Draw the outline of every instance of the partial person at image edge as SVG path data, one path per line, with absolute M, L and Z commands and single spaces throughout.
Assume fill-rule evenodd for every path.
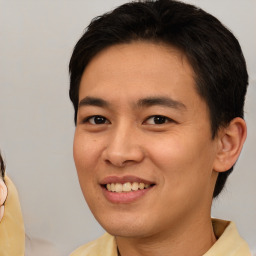
M 4 194 L 4 201 L 3 203 L 0 197 L 2 212 L 0 223 L 0 256 L 24 256 L 25 250 L 25 238 L 24 225 L 18 195 L 17 191 L 14 185 L 10 179 L 5 174 L 5 168 L 3 160 L 0 153 L 1 167 L 1 176 L 0 180 L 1 198 Z M 4 193 L 1 192 L 4 191 Z
M 42 239 L 32 238 L 25 234 L 25 230 L 19 198 L 17 190 L 14 184 L 10 178 L 6 175 L 5 170 L 5 165 L 2 157 L 0 152 L 0 163 L 1 167 L 0 184 L 0 256 L 41 256 L 45 255 L 50 256 L 58 256 L 60 255 L 55 246 L 50 242 Z

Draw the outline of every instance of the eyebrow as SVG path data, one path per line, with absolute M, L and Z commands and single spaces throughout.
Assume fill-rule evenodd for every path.
M 174 100 L 174 99 L 167 97 L 147 97 L 149 98 L 144 98 L 139 100 L 138 102 L 138 106 L 141 107 L 149 107 L 157 105 L 163 106 L 167 106 L 168 107 L 183 110 L 187 109 L 186 108 L 186 107 L 182 102 Z
M 162 106 L 166 106 L 172 108 L 183 110 L 186 109 L 186 106 L 181 102 L 168 97 L 146 97 L 148 98 L 139 99 L 136 105 L 139 107 L 149 107 L 158 105 Z M 80 101 L 78 107 L 87 106 L 107 107 L 109 107 L 110 104 L 107 101 L 100 98 L 87 96 Z
M 106 101 L 100 98 L 92 97 L 86 96 L 88 97 L 83 98 L 79 103 L 79 106 L 77 107 L 88 106 L 93 106 L 104 107 L 108 107 L 109 105 L 110 104 Z

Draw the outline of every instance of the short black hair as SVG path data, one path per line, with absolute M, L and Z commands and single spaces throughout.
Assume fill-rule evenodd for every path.
M 96 18 L 90 23 L 85 32 L 75 46 L 69 65 L 70 77 L 70 89 L 69 94 L 75 110 L 75 124 L 77 118 L 79 91 L 79 87 L 82 75 L 86 67 L 95 55 L 104 49 L 113 45 L 130 43 L 136 41 L 146 41 L 156 43 L 162 43 L 175 47 L 185 54 L 194 71 L 198 94 L 205 100 L 209 108 L 212 134 L 212 138 L 214 138 L 219 128 L 228 124 L 233 118 L 238 117 L 243 118 L 243 110 L 245 97 L 248 84 L 248 77 L 245 60 L 240 46 L 238 41 L 232 33 L 215 17 L 201 9 L 192 5 L 173 0 L 160 0 L 154 1 L 146 0 L 124 4 L 110 12 Z M 217 197 L 224 187 L 227 178 L 233 169 L 233 167 L 225 172 L 219 173 L 214 192 L 213 197 Z

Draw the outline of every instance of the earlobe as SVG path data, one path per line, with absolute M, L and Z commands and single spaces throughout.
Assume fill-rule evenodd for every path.
M 4 214 L 4 205 L 3 205 L 7 197 L 7 187 L 5 183 L 4 183 L 2 179 L 0 179 L 0 223 Z
M 236 117 L 238 118 L 235 118 L 230 122 L 228 126 L 221 128 L 218 134 L 218 146 L 216 158 L 214 164 L 214 170 L 218 172 L 224 172 L 228 170 L 234 165 L 237 160 L 239 156 L 246 138 L 247 132 L 246 124 L 244 120 L 242 118 Z

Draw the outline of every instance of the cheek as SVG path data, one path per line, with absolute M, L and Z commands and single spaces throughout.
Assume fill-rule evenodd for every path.
M 151 150 L 152 159 L 161 179 L 160 186 L 161 195 L 158 198 L 164 198 L 164 201 L 159 199 L 159 207 L 165 212 L 169 212 L 170 205 L 174 209 L 172 214 L 179 216 L 182 212 L 186 212 L 190 209 L 198 209 L 208 201 L 212 194 L 212 180 L 211 182 L 212 164 L 211 153 L 210 147 L 205 148 L 204 143 L 199 141 L 197 142 L 190 140 L 183 140 L 176 137 L 165 141 L 159 145 L 153 142 Z M 166 216 L 167 220 L 170 217 Z
M 149 146 L 150 148 L 149 153 L 150 151 L 150 157 L 154 163 L 159 169 L 163 171 L 167 171 L 169 173 L 179 172 L 179 168 L 180 170 L 184 164 L 185 165 L 187 161 L 191 158 L 189 150 L 185 144 L 179 136 L 165 136 L 165 137 L 161 139 L 157 139 L 153 141 L 151 139 L 151 142 Z
M 98 200 L 93 200 L 91 199 L 95 197 L 94 195 L 96 180 L 94 173 L 95 175 L 95 168 L 97 157 L 97 149 L 96 144 L 98 143 L 93 143 L 93 140 L 81 133 L 76 132 L 74 137 L 73 152 L 74 159 L 76 168 L 81 189 L 86 200 L 89 206 L 91 205 L 91 201 L 96 201 Z
M 195 185 L 199 184 L 201 179 L 203 183 L 203 181 L 211 176 L 213 161 L 213 154 L 212 145 L 210 141 L 200 140 L 198 136 L 198 138 L 190 139 L 191 137 L 186 136 L 185 137 L 176 135 L 177 136 L 166 136 L 160 143 L 157 141 L 151 141 L 150 152 L 150 156 L 157 168 L 161 171 L 164 178 L 165 178 L 165 182 L 171 183 L 172 186 L 183 186 L 189 184 L 189 186 Z
M 80 176 L 89 176 L 93 167 L 95 164 L 95 160 L 97 156 L 97 143 L 88 137 L 83 134 L 76 131 L 75 134 L 74 139 L 73 150 L 73 154 L 75 163 L 79 178 L 80 180 Z

